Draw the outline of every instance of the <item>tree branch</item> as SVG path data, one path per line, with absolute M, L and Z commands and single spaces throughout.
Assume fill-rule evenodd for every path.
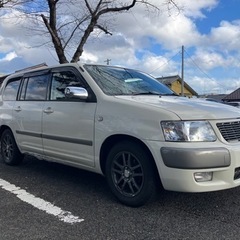
M 96 27 L 98 28 L 104 32 L 106 33 L 104 34 L 114 35 L 105 28 L 97 24 Z
M 97 7 L 96 6 L 95 11 L 92 11 L 92 15 L 91 20 L 88 26 L 85 31 L 83 36 L 75 52 L 71 61 L 72 62 L 78 62 L 81 55 L 82 55 L 83 51 L 83 47 L 87 40 L 90 35 L 94 29 L 94 28 L 97 24 L 97 22 L 100 16 L 107 13 L 112 12 L 117 12 L 126 11 L 130 9 L 136 5 L 137 0 L 132 0 L 132 2 L 131 4 L 120 7 L 115 7 L 111 8 L 107 7 L 100 10 L 101 4 L 102 4 L 102 0 L 99 0 Z M 108 31 L 102 27 L 98 29 L 100 29 L 108 33 Z M 86 7 L 90 7 L 89 5 Z M 87 0 L 84 1 L 87 2 Z
M 75 33 L 82 23 L 86 21 L 89 17 L 88 15 L 86 18 L 85 18 L 76 25 L 76 26 L 72 31 L 69 37 L 63 47 L 65 49 L 66 48 L 68 44 L 71 40 L 73 37 Z
M 103 9 L 100 11 L 98 13 L 99 16 L 105 14 L 109 12 L 116 12 L 127 11 L 135 6 L 135 5 L 137 1 L 138 0 L 132 0 L 132 3 L 131 4 L 120 7 L 107 8 Z

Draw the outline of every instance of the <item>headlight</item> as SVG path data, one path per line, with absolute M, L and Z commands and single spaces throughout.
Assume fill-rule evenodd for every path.
M 211 126 L 208 121 L 162 121 L 161 124 L 163 130 L 164 136 L 166 141 L 171 141 L 176 142 L 174 141 L 182 142 L 180 141 L 187 142 L 193 141 L 196 142 L 201 142 L 205 141 L 207 142 L 211 142 L 216 140 L 216 136 Z

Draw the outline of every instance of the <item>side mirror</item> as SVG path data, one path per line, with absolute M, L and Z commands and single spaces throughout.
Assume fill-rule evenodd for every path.
M 69 86 L 67 87 L 66 87 L 64 92 L 66 97 L 69 98 L 73 98 L 77 99 L 86 100 L 88 97 L 88 93 L 86 89 L 81 87 L 75 87 Z

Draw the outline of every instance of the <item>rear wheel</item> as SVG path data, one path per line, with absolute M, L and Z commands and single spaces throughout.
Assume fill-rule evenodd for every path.
M 2 133 L 1 140 L 1 152 L 2 158 L 4 162 L 5 163 L 9 165 L 17 165 L 21 163 L 23 159 L 23 154 L 21 154 L 17 146 L 13 135 L 11 131 L 12 130 L 7 129 Z
M 129 206 L 137 207 L 143 205 L 153 196 L 156 191 L 156 180 L 155 172 L 153 166 L 151 157 L 147 153 L 139 144 L 129 141 L 125 141 L 120 143 L 116 145 L 111 149 L 107 159 L 105 172 L 107 180 L 111 190 L 118 200 L 123 203 Z

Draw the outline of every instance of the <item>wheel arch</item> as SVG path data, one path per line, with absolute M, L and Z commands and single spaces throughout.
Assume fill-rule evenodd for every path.
M 106 161 L 109 150 L 110 149 L 116 144 L 123 141 L 127 141 L 136 143 L 141 146 L 141 148 L 145 150 L 149 157 L 151 163 L 153 167 L 156 177 L 160 180 L 160 178 L 154 158 L 151 152 L 145 143 L 143 142 L 139 139 L 132 136 L 127 135 L 117 134 L 118 135 L 113 135 L 107 138 L 103 143 L 100 150 L 100 166 L 103 173 L 105 176 L 105 169 Z
M 15 139 L 15 137 L 12 130 L 9 126 L 5 125 L 1 125 L 3 126 L 0 126 L 0 141 L 2 136 L 2 135 L 4 131 L 8 129 L 9 130 L 11 131 L 14 137 Z M 0 152 L 1 150 L 1 143 L 0 145 Z M 19 149 L 17 142 L 16 144 Z
M 24 156 L 20 151 L 17 144 L 13 133 L 10 127 L 6 126 L 7 125 L 2 125 L 0 128 L 0 135 L 1 143 L 0 141 L 1 148 L 0 148 L 2 159 L 5 164 L 13 166 L 21 163 L 24 157 Z
M 0 128 L 0 139 L 1 137 L 3 132 L 7 129 L 11 130 L 11 132 L 12 132 L 11 128 L 6 125 L 2 125 Z

